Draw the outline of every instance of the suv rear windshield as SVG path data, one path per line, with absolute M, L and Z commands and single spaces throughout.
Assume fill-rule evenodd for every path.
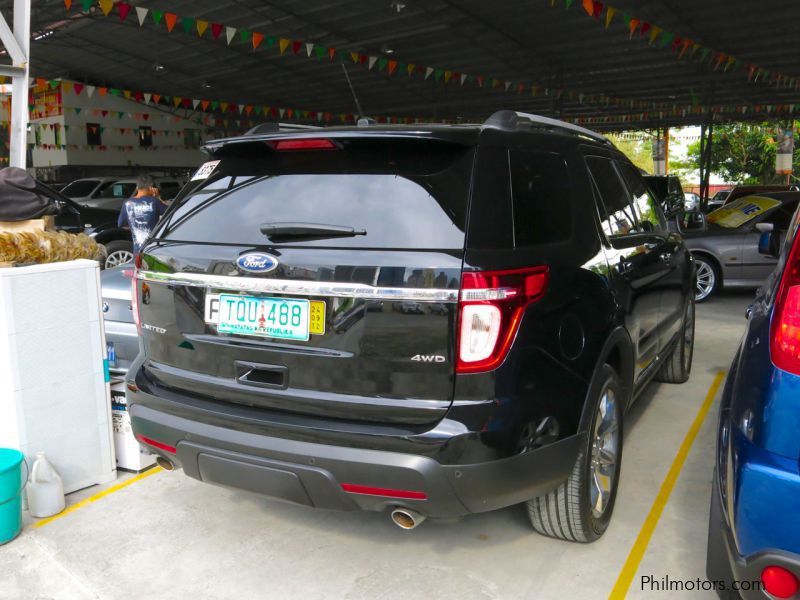
M 337 149 L 281 152 L 262 142 L 246 143 L 222 150 L 226 153 L 208 179 L 195 184 L 165 219 L 157 234 L 160 239 L 253 245 L 357 247 L 368 248 L 463 249 L 468 195 L 473 155 L 471 148 L 439 141 L 411 139 L 337 139 Z M 312 223 L 365 230 L 366 234 L 353 236 L 270 240 L 261 231 L 261 225 L 270 223 Z

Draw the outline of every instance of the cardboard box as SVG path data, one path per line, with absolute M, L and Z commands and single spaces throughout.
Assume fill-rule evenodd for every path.
M 111 404 L 112 422 L 117 468 L 130 471 L 139 472 L 155 464 L 156 456 L 147 453 L 135 438 L 131 428 L 131 423 L 125 396 L 124 382 L 111 384 Z

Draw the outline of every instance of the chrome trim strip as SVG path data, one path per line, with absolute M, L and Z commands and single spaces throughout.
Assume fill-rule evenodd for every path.
M 204 287 L 209 289 L 259 293 L 275 293 L 291 295 L 341 297 L 382 300 L 411 301 L 453 303 L 457 302 L 459 292 L 455 289 L 377 287 L 364 284 L 352 283 L 285 280 L 239 276 L 229 276 L 182 272 L 172 273 L 164 273 L 149 271 L 137 271 L 138 280 L 162 284 Z

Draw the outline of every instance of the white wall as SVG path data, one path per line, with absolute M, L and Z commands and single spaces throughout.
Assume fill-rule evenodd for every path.
M 184 117 L 189 111 L 181 109 L 172 114 L 163 105 L 159 108 L 109 93 L 103 96 L 97 87 L 90 98 L 87 85 L 77 95 L 70 84 L 65 88 L 62 82 L 62 102 L 63 112 L 61 116 L 31 120 L 32 128 L 38 125 L 42 129 L 42 144 L 54 144 L 55 132 L 41 126 L 57 123 L 62 126 L 62 143 L 66 145 L 66 149 L 33 148 L 33 167 L 42 167 L 68 165 L 150 167 L 168 168 L 173 167 L 194 168 L 203 162 L 204 156 L 197 148 L 185 149 L 184 144 L 184 131 L 188 129 L 199 130 L 200 140 L 205 138 L 203 125 Z M 86 123 L 97 123 L 103 130 L 101 136 L 105 150 L 87 147 Z M 149 148 L 139 147 L 139 126 L 150 126 L 153 131 L 153 145 Z M 33 142 L 33 130 L 28 140 Z

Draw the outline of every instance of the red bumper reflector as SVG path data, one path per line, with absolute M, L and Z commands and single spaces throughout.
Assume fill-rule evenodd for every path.
M 148 437 L 140 435 L 135 435 L 136 439 L 143 443 L 148 445 L 159 449 L 172 454 L 176 454 L 176 448 Z
M 388 497 L 406 499 L 424 500 L 428 497 L 424 492 L 418 491 L 380 488 L 376 487 L 345 483 L 340 485 L 345 492 L 358 494 Z
M 762 572 L 761 577 L 765 590 L 774 597 L 783 599 L 792 598 L 797 594 L 800 585 L 798 580 L 792 572 L 780 566 L 768 566 Z

